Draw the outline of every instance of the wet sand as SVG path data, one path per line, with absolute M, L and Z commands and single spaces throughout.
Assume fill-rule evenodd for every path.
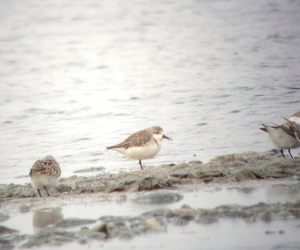
M 225 249 L 240 248 L 255 249 L 259 248 L 268 249 L 297 249 L 300 245 L 298 238 L 300 227 L 300 158 L 284 159 L 271 151 L 263 154 L 253 153 L 234 154 L 217 157 L 207 163 L 195 162 L 148 167 L 145 171 L 122 172 L 115 175 L 101 175 L 94 177 L 81 177 L 77 176 L 61 179 L 51 191 L 51 197 L 39 198 L 29 184 L 21 185 L 0 185 L 1 202 L 0 219 L 1 223 L 0 234 L 1 249 L 26 248 L 34 247 L 44 249 L 48 247 L 81 249 L 93 246 L 108 249 L 122 248 L 127 249 L 137 248 L 144 249 L 162 248 L 167 249 L 181 249 L 185 246 L 191 249 L 198 249 L 200 245 L 207 249 Z

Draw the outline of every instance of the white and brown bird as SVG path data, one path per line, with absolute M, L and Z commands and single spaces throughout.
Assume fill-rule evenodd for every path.
M 285 123 L 285 124 L 273 126 L 270 126 L 263 124 L 263 127 L 261 128 L 260 129 L 268 133 L 271 140 L 274 146 L 279 149 L 283 157 L 285 158 L 284 152 L 283 151 L 284 149 L 288 149 L 289 154 L 293 159 L 293 157 L 290 150 L 294 148 L 300 147 L 300 143 L 295 136 L 294 131 L 292 127 L 289 123 Z
M 134 160 L 138 160 L 141 168 L 143 170 L 142 160 L 149 159 L 153 158 L 160 150 L 162 141 L 164 139 L 172 140 L 168 136 L 164 135 L 162 128 L 158 126 L 154 126 L 149 128 L 139 131 L 131 135 L 122 142 L 118 144 L 111 146 L 107 147 L 107 149 L 111 149 L 121 153 L 129 158 Z
M 47 186 L 49 185 L 53 185 L 58 178 L 59 178 L 61 174 L 61 170 L 58 163 L 53 156 L 47 155 L 49 156 L 46 156 L 42 159 L 35 162 L 30 171 L 29 175 L 31 179 L 32 185 L 38 192 L 40 196 L 41 197 L 42 197 L 41 193 L 41 189 L 45 190 L 48 196 L 50 196 L 49 191 L 48 193 Z

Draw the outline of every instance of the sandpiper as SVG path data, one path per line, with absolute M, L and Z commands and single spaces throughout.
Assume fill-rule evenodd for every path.
M 293 157 L 290 151 L 292 148 L 296 148 L 300 146 L 300 144 L 296 138 L 293 130 L 291 126 L 287 123 L 283 124 L 274 126 L 270 126 L 263 124 L 263 128 L 259 128 L 262 130 L 268 133 L 271 140 L 274 146 L 279 149 L 283 157 L 285 158 L 285 156 L 283 152 L 283 149 L 288 149 L 289 154 L 293 159 Z
M 53 183 L 59 178 L 61 174 L 61 170 L 58 163 L 53 156 L 47 155 L 49 156 L 45 156 L 42 160 L 37 160 L 32 167 L 29 174 L 30 176 L 33 187 L 37 190 L 40 196 L 41 197 L 42 197 L 41 192 L 41 188 L 44 188 L 49 197 L 50 195 L 47 189 L 47 185 L 55 184 Z
M 142 160 L 149 159 L 153 158 L 160 150 L 162 141 L 164 139 L 172 140 L 169 137 L 163 134 L 163 129 L 158 126 L 154 126 L 149 128 L 139 131 L 131 135 L 121 143 L 108 147 L 106 149 L 112 149 L 118 151 L 126 156 L 131 159 L 138 160 L 141 168 L 143 170 Z

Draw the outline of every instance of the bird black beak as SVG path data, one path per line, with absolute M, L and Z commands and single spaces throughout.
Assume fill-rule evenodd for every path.
M 173 140 L 171 138 L 165 135 L 163 135 L 163 139 Z

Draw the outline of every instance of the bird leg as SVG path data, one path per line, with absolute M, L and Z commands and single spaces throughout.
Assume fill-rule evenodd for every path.
M 292 159 L 293 157 L 290 151 L 291 149 L 289 147 L 288 151 L 291 157 Z
M 49 198 L 50 195 L 45 185 L 44 187 L 44 188 L 47 193 Z
M 283 156 L 284 159 L 285 157 L 285 156 L 283 152 L 283 149 L 280 150 L 282 156 Z
M 139 164 L 142 170 L 143 170 L 143 168 L 141 160 L 139 160 Z
M 40 190 L 41 189 L 37 189 L 37 190 L 39 194 L 41 198 L 42 196 Z

